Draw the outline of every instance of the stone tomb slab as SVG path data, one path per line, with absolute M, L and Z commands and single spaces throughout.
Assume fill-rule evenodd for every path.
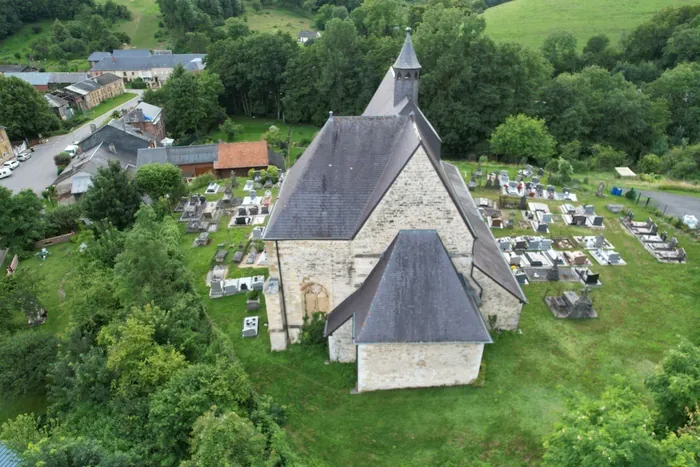
M 570 250 L 575 248 L 576 243 L 571 238 L 567 237 L 552 237 L 552 241 L 554 246 L 557 250 Z
M 591 262 L 583 251 L 565 251 L 563 254 L 569 264 L 573 266 L 586 266 L 591 265 Z
M 574 239 L 578 244 L 586 250 L 592 250 L 599 249 L 610 250 L 615 249 L 613 245 L 601 235 L 596 236 L 575 236 Z
M 549 282 L 549 269 L 545 268 L 534 268 L 526 267 L 524 269 L 530 282 Z M 577 273 L 574 268 L 567 268 L 558 268 L 558 276 L 560 282 L 569 282 L 580 283 L 582 282 L 581 278 Z
M 573 268 L 581 280 L 586 286 L 591 287 L 599 287 L 604 284 L 599 280 L 599 274 L 594 272 L 587 268 Z
M 589 252 L 600 265 L 624 266 L 626 263 L 615 250 L 611 250 L 596 249 Z

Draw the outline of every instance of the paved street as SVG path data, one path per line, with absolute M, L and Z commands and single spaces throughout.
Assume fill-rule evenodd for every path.
M 112 111 L 67 134 L 50 138 L 48 143 L 34 146 L 35 150 L 30 160 L 21 163 L 20 167 L 14 170 L 12 176 L 0 180 L 0 185 L 17 192 L 23 189 L 33 189 L 38 195 L 57 178 L 57 172 L 53 157 L 75 141 L 79 141 L 86 137 L 90 134 L 90 123 L 94 123 L 98 127 L 110 120 Z M 128 90 L 140 95 L 113 110 L 118 110 L 132 107 L 136 105 L 142 91 L 138 90 Z
M 667 205 L 666 210 L 666 215 L 672 215 L 677 217 L 681 217 L 687 214 L 691 214 L 700 220 L 700 197 L 689 195 L 682 195 L 659 191 L 650 191 L 642 190 L 642 200 L 646 197 L 650 197 L 660 205 Z

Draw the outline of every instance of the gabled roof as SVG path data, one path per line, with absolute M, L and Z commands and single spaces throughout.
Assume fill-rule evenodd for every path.
M 149 57 L 152 55 L 149 49 L 114 49 L 112 55 L 117 58 L 128 57 Z
M 170 163 L 178 166 L 183 165 L 210 163 L 214 163 L 217 159 L 217 144 L 209 144 L 207 145 L 200 145 L 144 149 L 139 149 L 136 165 L 139 167 L 146 164 L 155 163 Z
M 266 140 L 252 142 L 222 143 L 218 144 L 218 154 L 217 159 L 214 163 L 214 169 L 224 169 L 247 168 L 260 167 L 269 165 L 268 149 Z
M 298 34 L 298 38 L 315 38 L 320 37 L 320 35 L 318 31 L 310 30 L 301 30 Z
M 72 72 L 51 72 L 49 79 L 49 84 L 70 84 L 85 80 L 89 78 L 88 73 Z
M 462 279 L 457 272 L 437 232 L 433 230 L 402 230 L 397 235 L 361 287 L 331 312 L 328 316 L 325 332 L 328 336 L 354 315 L 354 327 L 353 334 L 355 343 L 444 343 L 451 342 L 492 343 L 491 339 L 474 299 L 469 294 Z
M 94 77 L 93 80 L 102 86 L 104 86 L 112 83 L 117 81 L 121 81 L 123 79 L 122 78 L 113 74 L 109 73 L 104 73 L 104 74 Z
M 6 74 L 7 73 L 15 72 L 17 73 L 22 72 L 29 68 L 29 67 L 30 66 L 18 64 L 20 65 L 12 64 L 0 64 L 0 73 Z
M 110 57 L 113 55 L 109 52 L 101 52 L 97 51 L 99 52 L 92 52 L 89 56 L 87 60 L 91 62 L 95 61 L 99 61 L 106 57 Z
M 403 116 L 382 117 L 334 117 L 330 118 L 301 157 L 287 173 L 279 198 L 266 229 L 265 238 L 270 240 L 291 239 L 352 239 L 421 142 L 411 118 Z
M 456 167 L 447 163 L 441 162 L 453 188 L 460 206 L 466 214 L 475 233 L 473 256 L 473 265 L 517 298 L 523 303 L 527 302 L 526 297 L 502 254 L 489 227 L 479 213 L 475 203 L 468 190 L 463 178 Z
M 416 70 L 422 68 L 418 60 L 412 43 L 411 34 L 411 28 L 406 28 L 406 37 L 400 53 L 392 68 L 403 70 Z
M 55 108 L 59 108 L 68 105 L 68 102 L 62 98 L 58 96 L 50 94 L 44 94 L 44 97 L 48 103 L 50 107 Z
M 155 55 L 140 57 L 107 57 L 101 60 L 92 67 L 91 71 L 125 71 L 148 70 L 159 68 L 173 68 L 178 64 L 186 66 L 195 59 L 204 59 L 207 54 L 168 54 L 166 55 Z
M 15 77 L 20 79 L 34 86 L 48 86 L 49 83 L 50 73 L 40 72 L 6 72 L 5 75 L 7 77 Z

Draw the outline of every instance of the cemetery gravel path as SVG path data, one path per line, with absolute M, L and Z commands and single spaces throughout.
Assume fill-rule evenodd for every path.
M 642 190 L 641 193 L 643 197 L 649 196 L 660 205 L 666 205 L 666 215 L 671 215 L 682 218 L 682 215 L 691 214 L 700 220 L 700 197 L 670 193 L 658 191 L 652 191 Z M 663 207 L 660 208 L 663 212 Z

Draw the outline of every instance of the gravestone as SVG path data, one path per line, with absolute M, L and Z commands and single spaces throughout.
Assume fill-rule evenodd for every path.
M 237 263 L 241 263 L 239 262 L 243 259 L 244 253 L 244 251 L 242 250 L 237 250 L 234 254 L 232 260 L 232 262 Z
M 569 195 L 571 191 L 570 188 L 565 186 L 562 190 L 563 194 L 565 197 Z
M 533 185 L 536 185 L 540 183 L 540 178 L 536 176 L 532 178 L 532 181 Z
M 499 239 L 498 241 L 499 249 L 502 251 L 510 251 L 511 249 L 511 244 L 509 240 L 503 239 Z
M 247 261 L 246 259 L 246 264 L 254 264 L 255 260 L 257 255 L 255 251 L 251 251 L 248 256 Z
M 273 186 L 273 185 L 272 181 L 268 179 L 265 183 L 264 182 L 263 188 L 272 188 Z
M 523 178 L 524 177 L 520 174 L 519 173 L 516 177 L 516 181 L 518 182 L 522 182 Z
M 477 166 L 475 174 L 478 178 L 482 177 L 482 167 L 480 161 Z
M 509 257 L 509 264 L 511 265 L 520 266 L 522 262 L 522 257 L 520 256 L 514 255 Z
M 670 248 L 674 248 L 678 245 L 678 241 L 676 237 L 672 237 L 668 243 Z
M 610 252 L 607 257 L 610 264 L 618 264 L 620 261 L 620 255 L 616 252 Z
M 584 214 L 589 215 L 594 215 L 595 211 L 595 207 L 592 205 L 585 205 L 584 208 Z
M 661 240 L 664 242 L 665 242 L 668 236 L 667 232 L 663 231 L 660 235 Z
M 553 221 L 553 214 L 551 213 L 543 213 L 542 218 L 542 222 L 547 223 L 552 223 Z
M 546 223 L 538 223 L 537 226 L 536 231 L 539 233 L 547 233 L 548 231 L 548 224 Z
M 249 208 L 248 213 L 250 215 L 257 215 L 259 211 L 259 210 L 258 206 L 253 206 Z
M 604 220 L 605 219 L 601 216 L 594 216 L 592 223 L 595 226 L 603 226 Z
M 550 281 L 559 281 L 560 277 L 559 276 L 559 269 L 557 263 L 555 262 L 552 267 L 548 271 L 547 276 L 547 280 Z
M 498 177 L 495 177 L 493 184 L 493 188 L 499 190 L 500 190 L 501 185 Z
M 518 270 L 515 274 L 515 277 L 517 281 L 520 285 L 524 285 L 527 284 L 527 274 L 523 271 Z
M 253 229 L 252 233 L 252 237 L 254 240 L 261 239 L 262 239 L 263 234 L 263 230 L 261 227 L 257 227 Z
M 223 263 L 228 253 L 228 250 L 222 249 L 223 250 L 219 250 L 216 252 L 215 259 L 216 263 Z
M 252 200 L 253 199 L 257 197 L 256 191 L 255 189 L 251 189 L 250 191 L 249 189 L 249 196 Z
M 599 273 L 595 273 L 588 269 L 583 273 L 582 277 L 586 285 L 597 285 L 599 280 Z
M 248 220 L 249 218 L 241 216 L 235 218 L 235 225 L 247 225 Z
M 528 248 L 528 244 L 527 240 L 521 240 L 523 239 L 519 240 L 516 240 L 514 247 L 515 250 L 525 250 Z
M 489 175 L 486 181 L 485 187 L 486 189 L 490 189 L 493 188 L 493 182 L 491 176 Z
M 513 229 L 514 227 L 514 220 L 511 218 L 510 218 L 506 220 L 505 227 L 507 229 Z
M 572 225 L 579 226 L 585 226 L 587 220 L 586 216 L 580 215 L 576 215 L 572 216 Z
M 595 239 L 595 241 L 594 246 L 598 248 L 603 248 L 601 247 L 605 246 L 605 239 L 604 235 L 598 235 Z
M 540 177 L 544 176 L 545 170 L 544 172 L 544 168 L 539 167 L 537 172 Z
M 551 249 L 552 247 L 552 240 L 547 238 L 543 238 L 540 243 L 540 248 L 542 251 L 546 251 Z
M 269 206 L 264 205 L 264 206 L 261 207 L 261 214 L 269 214 Z
M 491 222 L 491 226 L 495 228 L 500 228 L 503 226 L 502 219 L 497 217 L 496 218 L 492 218 Z
M 203 232 L 199 234 L 199 235 L 194 241 L 193 246 L 198 247 L 202 246 L 206 246 L 209 242 L 209 236 L 208 232 Z
M 239 185 L 238 180 L 235 174 L 236 173 L 232 171 L 231 176 L 231 185 L 233 188 L 237 188 Z
M 223 281 L 219 279 L 216 279 L 211 281 L 211 285 L 210 294 L 212 297 L 218 297 L 223 296 L 224 292 L 223 285 Z
M 605 187 L 603 182 L 600 182 L 596 194 L 596 196 L 600 197 L 604 197 L 604 193 L 603 195 L 604 189 Z
M 238 217 L 239 216 L 243 216 L 247 215 L 247 212 L 245 208 L 243 207 L 239 207 L 237 210 Z

